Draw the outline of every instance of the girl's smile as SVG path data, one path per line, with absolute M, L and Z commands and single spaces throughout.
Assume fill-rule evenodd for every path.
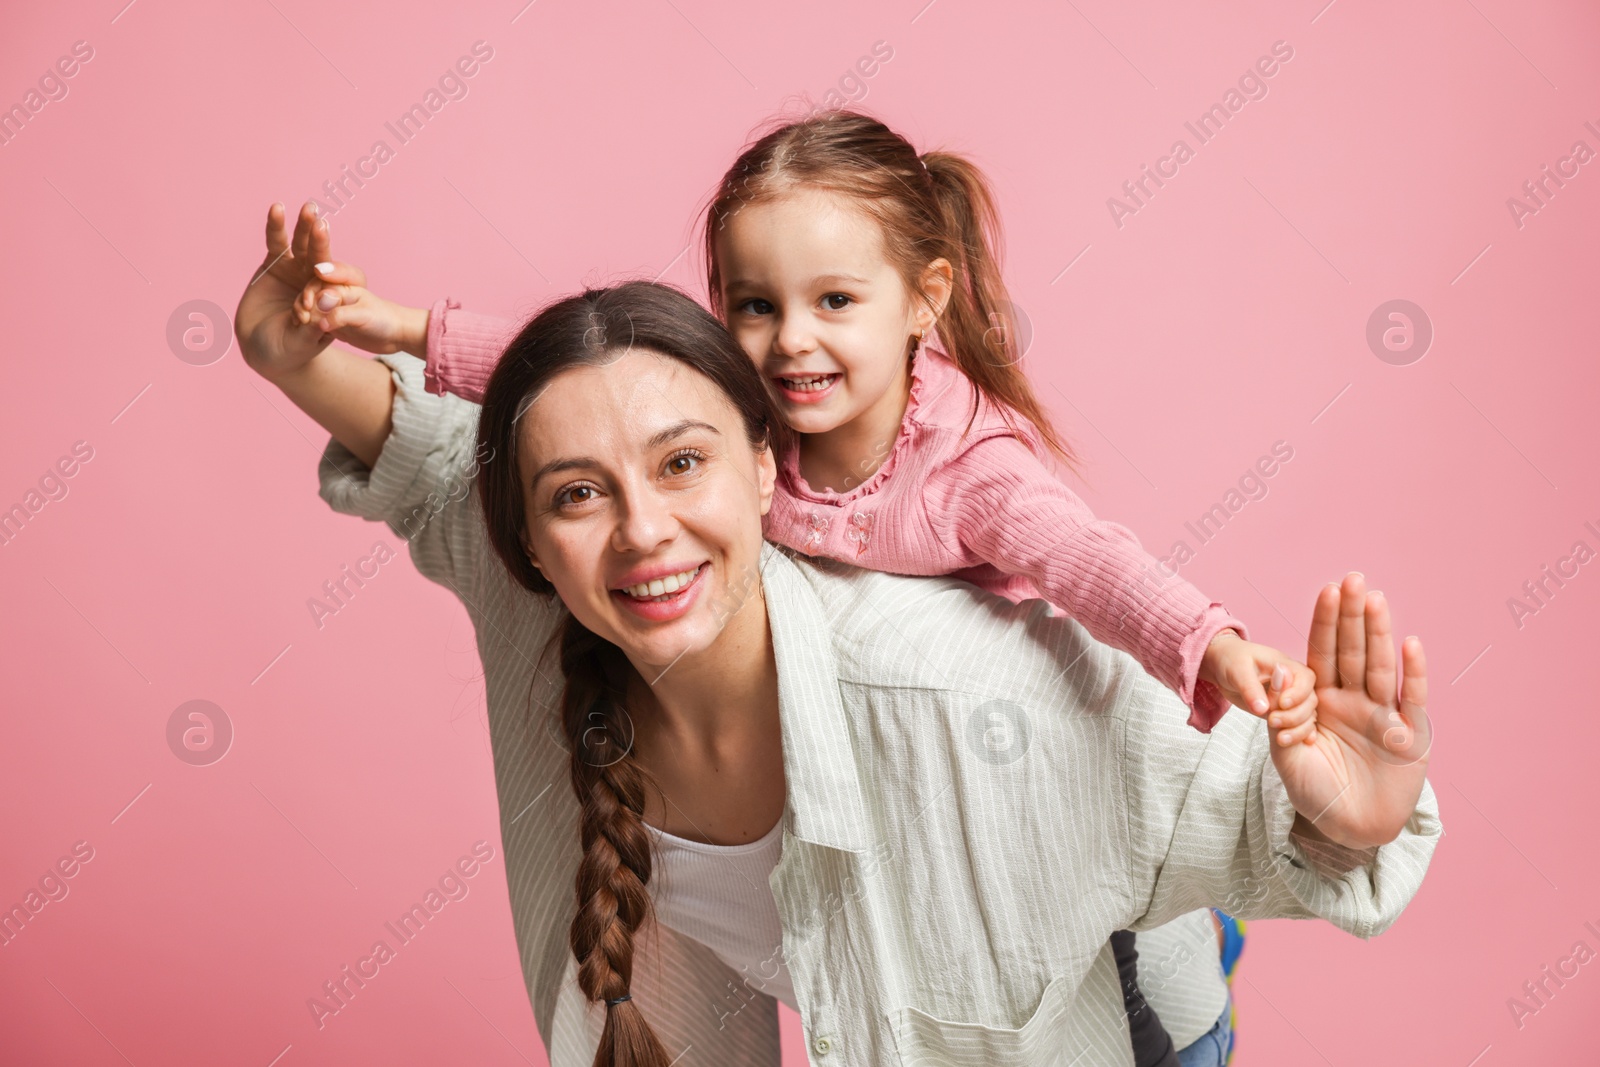
M 796 374 L 779 376 L 772 379 L 788 402 L 798 404 L 812 404 L 819 403 L 828 397 L 844 376 L 840 373 L 802 375 Z

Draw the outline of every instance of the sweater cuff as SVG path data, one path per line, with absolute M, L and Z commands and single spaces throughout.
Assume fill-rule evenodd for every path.
M 1199 732 L 1208 734 L 1231 706 L 1219 688 L 1197 676 L 1207 648 L 1216 635 L 1225 629 L 1233 628 L 1242 640 L 1249 640 L 1246 624 L 1232 616 L 1219 602 L 1212 602 L 1201 616 L 1199 622 L 1182 644 L 1180 651 L 1180 663 L 1182 675 L 1182 688 L 1179 695 L 1192 710 L 1187 723 Z
M 461 310 L 461 302 L 443 297 L 430 308 L 424 379 L 426 392 L 437 394 L 449 393 L 475 403 L 480 403 L 488 381 L 503 352 L 521 326 L 515 321 Z

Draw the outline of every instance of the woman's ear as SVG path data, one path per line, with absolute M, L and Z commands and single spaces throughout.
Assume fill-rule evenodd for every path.
M 757 453 L 758 467 L 758 489 L 761 515 L 765 517 L 769 512 L 775 491 L 776 475 L 775 449 L 770 442 Z
M 940 257 L 932 261 L 925 267 L 919 280 L 923 301 L 917 312 L 917 327 L 923 332 L 933 327 L 941 316 L 953 293 L 953 267 L 947 259 Z
M 542 569 L 536 557 L 528 532 L 525 527 L 521 535 L 521 542 L 528 559 L 532 566 L 542 574 Z

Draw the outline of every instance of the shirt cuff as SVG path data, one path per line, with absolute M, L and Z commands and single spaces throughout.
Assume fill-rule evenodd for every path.
M 1198 624 L 1185 640 L 1180 650 L 1180 659 L 1183 687 L 1179 695 L 1192 710 L 1187 723 L 1201 733 L 1209 733 L 1221 719 L 1230 706 L 1220 689 L 1197 676 L 1209 644 L 1221 630 L 1232 628 L 1244 640 L 1249 640 L 1246 624 L 1232 616 L 1219 602 L 1212 602 L 1202 615 Z
M 426 463 L 426 457 L 446 447 L 453 428 L 437 414 L 441 402 L 424 396 L 420 390 L 420 361 L 404 352 L 375 355 L 374 360 L 388 367 L 395 386 L 391 410 L 392 429 L 371 469 L 335 438 L 330 437 L 319 462 L 319 495 L 337 512 L 389 523 L 396 533 L 408 539 L 416 532 L 402 527 L 408 505 L 414 505 L 418 492 L 416 484 Z
M 1269 846 L 1274 855 L 1287 859 L 1295 869 L 1312 871 L 1324 879 L 1336 880 L 1350 872 L 1370 865 L 1377 855 L 1377 846 L 1357 850 L 1329 841 L 1322 841 L 1302 836 L 1293 829 L 1298 814 L 1291 801 L 1275 763 L 1269 762 L 1264 769 L 1262 786 L 1264 803 L 1267 814 Z
M 1304 908 L 1363 940 L 1376 936 L 1391 926 L 1415 893 L 1440 833 L 1432 787 L 1425 784 L 1416 812 L 1395 843 L 1356 850 L 1333 842 L 1314 841 L 1292 832 L 1296 812 L 1275 764 L 1269 759 L 1263 769 L 1261 786 L 1266 820 L 1268 848 L 1276 863 L 1279 877 Z

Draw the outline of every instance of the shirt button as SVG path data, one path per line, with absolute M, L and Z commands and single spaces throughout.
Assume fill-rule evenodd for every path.
M 820 1036 L 814 1039 L 813 1046 L 814 1053 L 819 1057 L 828 1055 L 832 1048 L 832 1042 L 827 1036 Z

